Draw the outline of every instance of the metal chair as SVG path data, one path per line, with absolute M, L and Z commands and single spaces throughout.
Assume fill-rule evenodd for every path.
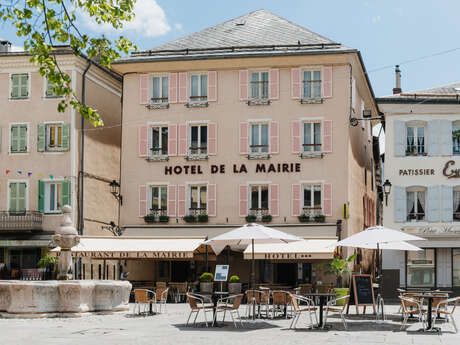
M 144 305 L 144 313 L 146 307 L 148 308 L 150 303 L 153 303 L 155 309 L 154 310 L 156 313 L 156 299 L 155 292 L 147 289 L 134 289 L 135 305 L 133 311 L 134 315 L 136 312 L 136 307 L 138 310 L 138 314 L 140 314 L 141 305 Z M 153 296 L 151 299 L 149 295 Z
M 272 309 L 273 307 L 272 314 L 272 320 L 275 316 L 276 310 L 280 308 L 279 307 L 283 306 L 285 309 L 285 316 L 287 319 L 287 309 L 290 301 L 289 300 L 288 295 L 285 291 L 279 290 L 276 290 L 272 291 Z
M 405 296 L 397 296 L 401 302 L 402 311 L 404 318 L 400 330 L 403 330 L 406 325 L 407 325 L 407 321 L 410 315 L 417 313 L 419 321 L 422 323 L 423 328 L 425 328 L 425 319 L 424 314 L 427 311 L 423 309 L 423 299 L 417 300 L 413 298 Z
M 156 304 L 160 305 L 159 306 L 159 312 L 160 314 L 162 310 L 162 306 L 164 306 L 164 310 L 166 313 L 166 307 L 168 295 L 169 288 L 157 288 L 155 292 L 156 298 Z
M 177 284 L 175 293 L 174 298 L 174 299 L 176 303 L 181 302 L 184 297 L 185 299 L 186 294 L 188 291 L 188 286 L 187 282 L 183 282 L 185 283 L 181 283 Z
M 222 321 L 223 322 L 225 321 L 225 317 L 227 310 L 230 314 L 235 328 L 238 328 L 235 318 L 238 317 L 241 327 L 244 327 L 239 313 L 239 309 L 242 299 L 244 295 L 239 293 L 238 295 L 229 296 L 225 298 L 221 298 L 217 303 L 216 309 L 214 314 L 213 325 L 216 321 L 217 315 L 219 311 L 224 313 Z
M 456 297 L 454 298 L 446 299 L 438 303 L 434 311 L 433 327 L 434 327 L 437 319 L 437 314 L 442 314 L 446 316 L 446 319 L 449 323 L 449 318 L 452 323 L 455 333 L 457 333 L 458 332 L 456 323 L 453 316 L 455 310 L 457 305 L 460 301 L 460 297 Z M 452 303 L 452 305 L 448 305 Z
M 318 321 L 316 313 L 318 309 L 314 304 L 313 300 L 309 298 L 289 293 L 290 300 L 293 307 L 294 315 L 290 325 L 289 329 L 296 328 L 297 323 L 300 317 L 303 312 L 308 312 L 310 320 L 310 327 L 314 326 L 312 315 L 313 314 L 317 325 Z M 301 301 L 307 305 L 305 307 L 300 305 Z
M 201 298 L 195 295 L 188 293 L 187 292 L 186 296 L 188 303 L 190 307 L 190 313 L 187 319 L 186 326 L 187 327 L 189 323 L 190 318 L 194 313 L 196 314 L 194 319 L 193 324 L 196 325 L 196 320 L 199 313 L 202 309 L 204 315 L 206 327 L 208 327 L 208 322 L 206 314 L 207 312 L 211 312 L 212 313 L 214 309 L 214 306 L 205 304 L 204 300 Z
M 339 313 L 343 323 L 346 330 L 348 329 L 345 317 L 344 316 L 344 311 L 345 311 L 348 304 L 349 299 L 349 295 L 345 296 L 342 296 L 342 297 L 330 300 L 327 304 L 323 309 L 325 312 L 325 316 L 322 328 L 324 329 L 325 326 L 327 322 L 328 316 L 330 312 Z M 345 300 L 345 302 L 343 306 L 338 306 L 336 302 L 341 300 Z

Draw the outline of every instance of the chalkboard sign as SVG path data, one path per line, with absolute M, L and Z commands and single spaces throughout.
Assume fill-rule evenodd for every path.
M 372 276 L 367 274 L 356 274 L 352 276 L 350 286 L 350 296 L 348 305 L 347 310 L 347 314 L 350 305 L 355 305 L 357 314 L 359 314 L 358 306 L 364 306 L 364 314 L 366 310 L 366 306 L 372 306 L 375 314 L 375 305 L 374 294 L 372 286 Z

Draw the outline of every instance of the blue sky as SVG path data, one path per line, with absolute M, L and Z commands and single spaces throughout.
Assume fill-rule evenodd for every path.
M 460 80 L 460 40 L 460 26 L 458 14 L 460 10 L 460 1 L 456 0 L 347 0 L 325 0 L 321 1 L 293 0 L 276 1 L 272 0 L 243 0 L 221 1 L 199 0 L 195 1 L 179 0 L 138 0 L 136 21 L 130 24 L 124 34 L 131 38 L 141 49 L 147 49 L 257 9 L 264 8 L 331 39 L 360 50 L 363 56 L 376 96 L 389 95 L 394 85 L 394 64 L 401 64 L 402 74 L 402 88 L 407 91 L 432 87 Z M 115 37 L 109 28 L 97 27 L 86 18 L 81 18 L 80 25 L 89 33 L 104 33 L 110 37 Z M 21 45 L 21 41 L 17 39 L 11 27 L 3 25 L 0 28 L 0 38 L 7 38 L 17 45 Z M 453 49 L 457 49 L 452 52 L 430 56 Z

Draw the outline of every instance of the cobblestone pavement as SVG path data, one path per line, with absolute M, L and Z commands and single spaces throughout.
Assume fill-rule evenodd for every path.
M 440 324 L 442 329 L 441 334 L 431 334 L 415 332 L 422 326 L 414 321 L 406 331 L 399 331 L 401 320 L 397 306 L 386 306 L 388 320 L 384 323 L 376 323 L 373 317 L 352 315 L 347 316 L 349 328 L 346 332 L 339 318 L 331 318 L 332 329 L 324 331 L 304 329 L 306 317 L 298 321 L 298 330 L 288 330 L 290 321 L 282 318 L 260 320 L 254 323 L 246 323 L 245 328 L 235 329 L 228 321 L 222 328 L 207 328 L 201 324 L 197 327 L 184 327 L 189 308 L 187 304 L 168 304 L 166 313 L 150 316 L 135 316 L 131 314 L 93 315 L 75 318 L 33 319 L 29 320 L 7 319 L 0 319 L 0 344 L 55 345 L 91 344 L 100 345 L 136 345 L 153 344 L 157 345 L 170 344 L 178 345 L 185 344 L 215 345 L 226 344 L 274 344 L 278 345 L 293 344 L 351 344 L 355 345 L 366 344 L 414 344 L 418 345 L 447 344 L 460 345 L 460 334 L 454 334 L 452 325 L 445 323 Z M 455 316 L 460 321 L 460 310 L 457 310 Z M 204 321 L 204 317 L 200 314 L 197 321 Z M 240 310 L 245 313 L 245 305 Z

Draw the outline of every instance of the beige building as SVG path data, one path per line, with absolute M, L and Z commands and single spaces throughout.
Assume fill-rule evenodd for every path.
M 0 248 L 0 263 L 4 263 L 16 278 L 21 274 L 21 269 L 33 269 L 42 255 L 47 251 L 53 231 L 61 221 L 60 208 L 66 203 L 73 207 L 73 222 L 80 232 L 86 235 L 101 234 L 101 226 L 106 225 L 112 221 L 117 222 L 118 202 L 110 192 L 109 182 L 119 179 L 121 103 L 121 77 L 82 57 L 76 57 L 68 47 L 56 48 L 57 60 L 60 68 L 72 77 L 72 87 L 76 92 L 78 98 L 99 111 L 105 123 L 105 128 L 95 129 L 89 122 L 84 123 L 84 135 L 82 135 L 82 117 L 70 107 L 62 114 L 56 110 L 61 98 L 55 96 L 51 85 L 39 73 L 37 67 L 29 61 L 30 56 L 23 52 L 9 52 L 9 42 L 2 42 L 0 56 Z M 83 212 L 79 212 L 83 199 Z
M 330 40 L 264 10 L 259 10 L 147 51 L 138 52 L 113 64 L 113 69 L 124 76 L 121 188 L 123 199 L 120 221 L 125 236 L 140 238 L 144 241 L 169 240 L 167 249 L 142 253 L 139 260 L 125 260 L 123 269 L 129 271 L 131 281 L 177 281 L 193 280 L 206 269 L 204 246 L 185 253 L 182 249 L 183 241 L 209 238 L 249 222 L 262 222 L 272 227 L 310 240 L 315 249 L 270 248 L 258 253 L 257 281 L 291 285 L 299 282 L 332 281 L 334 277 L 324 276 L 324 264 L 332 258 L 334 244 L 338 237 L 343 238 L 375 222 L 376 189 L 374 176 L 373 143 L 370 121 L 360 121 L 357 127 L 350 126 L 350 117 L 361 118 L 365 109 L 375 117 L 378 113 L 369 81 L 359 52 Z M 249 277 L 248 255 L 224 250 L 218 257 L 208 254 L 211 272 L 215 262 L 230 262 L 230 274 L 238 274 L 245 283 Z M 124 253 L 126 259 L 135 258 L 132 254 Z

